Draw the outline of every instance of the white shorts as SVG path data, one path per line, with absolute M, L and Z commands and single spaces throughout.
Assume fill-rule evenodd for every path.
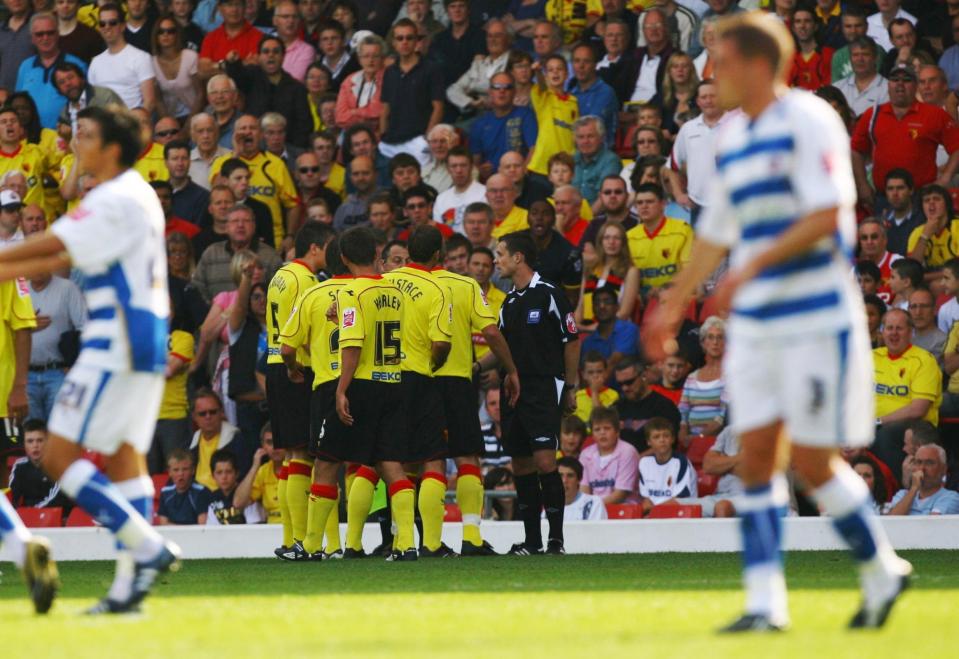
M 737 338 L 731 330 L 724 363 L 733 429 L 739 434 L 782 420 L 791 442 L 801 445 L 817 447 L 865 446 L 873 442 L 875 430 L 874 371 L 868 337 L 863 326 L 861 331 L 821 333 L 758 340 Z
M 70 370 L 57 396 L 48 424 L 50 432 L 72 441 L 90 450 L 112 456 L 124 443 L 130 444 L 138 453 L 147 454 L 151 444 L 165 385 L 164 374 L 139 372 L 112 372 L 91 366 L 78 364 Z

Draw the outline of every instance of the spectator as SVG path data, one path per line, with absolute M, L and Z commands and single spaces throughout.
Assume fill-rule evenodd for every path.
M 739 436 L 733 432 L 732 428 L 725 428 L 718 436 L 715 443 L 706 453 L 703 460 L 703 473 L 720 477 L 715 491 L 712 495 L 679 500 L 681 504 L 701 505 L 703 517 L 728 518 L 736 516 L 735 501 L 744 493 L 743 481 L 734 473 L 740 462 L 740 445 Z
M 200 49 L 198 68 L 202 78 L 210 78 L 223 69 L 224 64 L 232 54 L 234 61 L 246 61 L 256 53 L 263 35 L 247 21 L 244 15 L 244 0 L 218 0 L 218 7 L 223 23 L 216 28 L 200 26 L 208 30 Z
M 722 372 L 722 361 L 726 348 L 725 322 L 716 316 L 711 316 L 705 321 L 700 329 L 700 339 L 705 355 L 705 364 L 687 377 L 684 386 L 682 397 L 678 406 L 682 419 L 679 432 L 679 443 L 684 449 L 689 446 L 693 436 L 716 436 L 726 424 L 727 410 L 725 383 Z
M 312 150 L 317 159 L 319 168 L 317 181 L 325 188 L 336 195 L 340 199 L 330 201 L 337 206 L 346 195 L 346 169 L 336 161 L 337 149 L 337 139 L 330 131 L 322 131 L 311 135 Z
M 886 51 L 893 50 L 893 45 L 889 33 L 890 25 L 894 19 L 903 18 L 914 24 L 916 20 L 915 16 L 901 9 L 901 0 L 878 0 L 877 4 L 879 11 L 869 16 L 867 20 L 868 27 L 867 35 L 876 41 L 876 43 Z
M 671 425 L 666 419 L 654 418 L 649 421 L 644 428 L 646 439 L 652 454 L 641 458 L 639 462 L 639 492 L 644 516 L 648 514 L 654 506 L 672 502 L 677 499 L 694 498 L 698 496 L 696 473 L 692 465 L 685 456 L 674 452 L 676 438 Z
M 666 357 L 658 367 L 660 375 L 660 382 L 653 382 L 649 387 L 654 391 L 661 394 L 678 406 L 682 397 L 685 382 L 692 368 L 689 357 L 682 348 L 676 353 Z M 678 431 L 678 419 L 677 421 L 677 433 Z
M 35 53 L 29 23 L 32 7 L 30 0 L 3 0 L 8 16 L 0 28 L 0 88 L 8 90 L 15 89 L 19 65 Z
M 864 298 L 867 320 L 867 328 L 869 332 L 871 345 L 873 350 L 883 345 L 882 334 L 881 330 L 882 326 L 882 319 L 888 308 L 886 304 L 881 298 L 874 294 L 866 294 Z
M 64 52 L 77 57 L 87 64 L 98 54 L 104 51 L 106 46 L 101 36 L 94 28 L 79 21 L 77 15 L 80 4 L 79 0 L 59 0 L 53 4 L 58 24 L 59 46 Z
M 790 73 L 787 79 L 788 84 L 793 87 L 814 91 L 820 87 L 831 83 L 831 59 L 834 49 L 820 45 L 817 39 L 817 23 L 815 11 L 812 7 L 800 6 L 793 13 L 790 27 L 797 44 Z
M 516 490 L 512 471 L 505 467 L 494 467 L 488 471 L 484 477 L 484 488 L 487 492 L 492 491 L 499 496 L 491 498 L 491 519 L 502 521 L 514 521 L 515 514 Z
M 505 71 L 509 55 L 510 37 L 504 22 L 495 19 L 486 24 L 486 55 L 477 54 L 462 74 L 456 77 L 446 90 L 446 97 L 462 116 L 471 116 L 490 108 L 488 94 L 493 75 Z M 437 49 L 436 43 L 433 50 Z
M 360 66 L 347 47 L 343 26 L 333 20 L 321 24 L 319 31 L 319 49 L 322 54 L 320 61 L 331 74 L 331 80 L 330 89 L 334 94 L 338 92 L 344 80 L 353 73 L 359 70 Z
M 182 138 L 182 131 L 179 123 L 177 119 L 170 116 L 164 116 L 157 121 L 153 128 L 153 132 L 154 142 L 162 147 L 171 142 Z
M 482 425 L 481 429 L 484 439 L 484 450 L 481 459 L 481 463 L 484 474 L 497 467 L 509 467 L 510 459 L 502 445 L 502 430 L 500 412 L 500 390 L 498 386 L 486 389 L 483 395 L 483 408 L 487 422 Z
M 627 102 L 647 103 L 661 90 L 667 70 L 667 62 L 674 51 L 668 29 L 669 17 L 666 11 L 660 7 L 654 6 L 646 10 L 641 32 L 646 44 L 636 50 L 635 63 L 629 73 L 630 83 L 626 86 L 630 94 Z
M 235 507 L 243 509 L 252 503 L 260 504 L 265 512 L 267 524 L 281 524 L 281 515 L 279 497 L 279 478 L 285 456 L 285 450 L 274 448 L 273 435 L 269 421 L 260 430 L 260 445 L 253 457 L 253 464 L 237 487 L 234 497 Z
M 189 116 L 201 111 L 203 102 L 202 85 L 198 73 L 198 56 L 196 52 L 184 46 L 182 29 L 177 21 L 171 16 L 164 16 L 157 21 L 152 40 L 152 62 L 159 92 L 158 111 L 162 114 L 171 116 L 182 122 Z
M 586 42 L 575 46 L 572 52 L 572 63 L 574 78 L 570 83 L 569 90 L 577 99 L 581 117 L 593 116 L 599 119 L 599 125 L 604 134 L 606 147 L 613 148 L 618 122 L 619 101 L 612 87 L 599 77 L 597 69 L 598 58 L 594 47 Z
M 368 203 L 370 199 L 377 191 L 373 162 L 369 157 L 361 156 L 353 159 L 350 164 L 350 179 L 356 192 L 350 193 L 336 211 L 333 222 L 334 229 L 340 232 L 350 227 L 366 225 L 369 221 L 368 216 Z
M 854 273 L 857 279 L 860 289 L 864 296 L 877 296 L 881 279 L 881 275 L 879 269 L 872 261 L 857 261 L 854 267 Z M 891 301 L 892 296 L 891 292 L 886 294 L 886 298 Z
M 648 421 L 655 418 L 665 418 L 671 425 L 673 433 L 677 432 L 680 422 L 680 414 L 675 404 L 669 399 L 649 387 L 645 365 L 636 356 L 625 358 L 617 363 L 615 369 L 615 380 L 617 388 L 621 391 L 621 395 L 614 405 L 621 422 L 621 438 L 633 445 L 640 454 L 645 454 L 649 449 L 643 429 Z
M 897 254 L 903 254 L 907 252 L 908 241 L 914 229 L 922 225 L 925 221 L 920 210 L 916 208 L 913 199 L 913 193 L 915 188 L 912 176 L 906 169 L 896 168 L 889 171 L 885 178 L 884 185 L 885 200 L 887 208 L 883 210 L 877 207 L 877 215 L 884 225 L 886 230 L 890 251 Z
M 175 215 L 172 209 L 172 187 L 168 181 L 162 180 L 151 181 L 150 185 L 154 190 L 163 210 L 166 222 L 165 231 L 165 237 L 175 232 L 181 233 L 192 239 L 195 236 L 200 232 L 200 227 L 186 220 Z
M 705 18 L 700 22 L 698 31 L 699 43 L 702 49 L 700 53 L 694 58 L 694 66 L 698 75 L 701 80 L 706 80 L 713 79 L 715 74 L 714 72 L 715 52 L 718 45 L 717 31 L 716 27 L 717 17 Z
M 471 246 L 468 240 L 462 234 L 451 234 L 445 241 L 444 246 L 445 256 L 444 254 L 443 268 L 453 273 L 465 276 L 469 276 L 468 266 Z
M 218 144 L 225 149 L 233 148 L 233 142 L 235 123 L 239 115 L 237 87 L 232 78 L 225 74 L 216 74 L 208 80 L 206 90 L 210 105 L 206 111 L 215 119 L 219 140 Z
M 194 477 L 195 473 L 194 456 L 186 450 L 179 448 L 171 452 L 166 464 L 170 482 L 161 489 L 155 525 L 206 525 L 207 511 L 213 498 L 210 489 L 197 482 Z
M 142 108 L 149 112 L 153 111 L 157 104 L 156 78 L 150 56 L 145 52 L 127 43 L 124 36 L 125 21 L 122 10 L 116 4 L 109 3 L 100 7 L 99 18 L 100 32 L 108 49 L 92 59 L 88 74 L 88 81 L 95 86 L 108 87 L 120 97 L 128 108 Z
M 407 223 L 407 227 L 398 234 L 398 239 L 408 241 L 410 235 L 417 227 L 426 226 L 433 226 L 437 228 L 445 239 L 453 236 L 453 231 L 446 225 L 433 222 L 433 205 L 432 196 L 426 187 L 419 185 L 406 190 L 403 196 L 403 208 L 405 212 Z
M 406 242 L 398 239 L 395 239 L 388 242 L 383 248 L 381 253 L 382 269 L 383 273 L 389 272 L 403 266 L 407 265 L 410 261 L 409 253 Z
M 151 35 L 153 31 L 155 14 L 149 5 L 148 0 L 126 0 L 126 24 L 124 30 L 124 37 L 129 44 L 149 54 L 151 50 Z
M 43 12 L 32 15 L 28 24 L 33 44 L 37 54 L 24 60 L 20 64 L 17 76 L 15 90 L 28 92 L 39 109 L 40 124 L 45 128 L 54 129 L 62 106 L 66 100 L 57 89 L 54 83 L 53 72 L 60 63 L 69 62 L 85 70 L 87 65 L 79 58 L 62 51 L 58 43 L 57 21 L 53 14 Z
M 387 240 L 391 241 L 395 239 L 399 231 L 397 225 L 397 207 L 391 196 L 387 193 L 383 192 L 378 192 L 369 199 L 368 206 L 368 215 L 371 227 L 377 231 L 381 231 Z M 330 222 L 332 223 L 332 214 Z
M 590 328 L 592 332 L 583 339 L 583 351 L 595 350 L 604 356 L 608 361 L 606 380 L 610 379 L 619 360 L 636 355 L 638 351 L 639 330 L 632 321 L 621 316 L 618 298 L 620 293 L 619 287 L 608 284 L 602 284 L 594 289 L 591 294 L 595 321 Z
M 65 98 L 66 102 L 60 112 L 58 120 L 61 124 L 69 125 L 73 134 L 77 134 L 76 117 L 78 112 L 86 107 L 105 107 L 112 104 L 124 105 L 123 101 L 111 88 L 94 86 L 88 82 L 83 69 L 69 62 L 60 62 L 53 69 L 53 82 L 59 94 Z
M 688 7 L 674 0 L 653 0 L 653 5 L 662 9 L 668 18 L 669 34 L 671 45 L 677 51 L 689 52 L 693 56 L 697 55 L 701 47 L 694 44 L 694 37 L 699 21 L 695 8 L 691 7 L 696 3 L 688 3 Z M 641 47 L 646 46 L 646 40 L 642 28 L 646 14 L 642 13 L 638 16 L 637 45 Z M 705 3 L 699 3 L 701 8 L 705 10 Z
M 865 219 L 860 223 L 858 232 L 859 262 L 867 261 L 875 265 L 879 271 L 879 276 L 877 280 L 877 294 L 891 300 L 891 292 L 889 288 L 889 282 L 892 272 L 891 265 L 903 257 L 888 250 L 888 241 L 884 224 L 878 220 L 870 217 Z
M 509 233 L 525 229 L 530 226 L 527 216 L 527 211 L 515 205 L 517 193 L 512 181 L 502 174 L 493 174 L 486 182 L 486 199 L 493 212 L 494 224 L 492 234 L 493 238 L 498 238 Z M 555 222 L 555 211 L 551 217 Z
M 476 202 L 483 202 L 486 197 L 486 187 L 473 179 L 472 165 L 469 153 L 463 146 L 454 146 L 449 150 L 446 161 L 451 181 L 451 186 L 437 196 L 434 206 L 434 220 L 438 223 L 442 223 L 459 233 L 464 233 L 463 221 L 467 207 Z
M 344 80 L 339 89 L 335 113 L 336 125 L 344 130 L 359 123 L 375 124 L 383 110 L 381 96 L 383 88 L 384 67 L 383 63 L 386 45 L 380 37 L 372 35 L 361 40 L 358 51 L 359 70 L 353 73 Z
M 195 395 L 193 401 L 193 421 L 198 429 L 194 434 L 189 448 L 196 464 L 196 481 L 210 490 L 216 490 L 217 484 L 214 479 L 211 459 L 216 452 L 232 444 L 238 429 L 224 419 L 223 407 L 220 397 L 211 390 L 201 389 Z
M 47 435 L 47 427 L 45 421 L 30 417 L 23 423 L 23 451 L 25 455 L 16 459 L 12 466 L 9 479 L 10 497 L 14 506 L 19 507 L 52 508 L 57 507 L 69 510 L 73 505 L 71 501 L 60 489 L 59 484 L 48 477 L 41 467 L 41 459 L 46 449 Z
M 238 483 L 238 471 L 236 458 L 231 450 L 219 449 L 212 454 L 210 467 L 216 486 L 213 491 L 211 503 L 208 508 L 206 525 L 226 525 L 259 523 L 264 522 L 262 508 L 256 503 L 252 503 L 244 507 L 238 506 L 234 500 Z
M 304 151 L 300 148 L 287 143 L 287 120 L 283 115 L 271 111 L 263 114 L 260 118 L 260 123 L 265 151 L 279 158 L 292 175 L 296 170 L 295 162 L 297 157 Z
M 947 341 L 947 335 L 936 326 L 936 317 L 935 313 L 936 299 L 932 292 L 927 288 L 919 288 L 910 295 L 908 310 L 913 322 L 914 329 L 911 343 L 929 352 L 941 365 L 943 361 L 943 354 Z
M 613 406 L 619 398 L 619 393 L 605 384 L 608 378 L 609 366 L 608 361 L 599 351 L 591 351 L 584 354 L 580 371 L 583 388 L 576 391 L 576 404 L 575 415 L 585 422 L 589 423 L 593 410 L 600 408 L 608 408 Z
M 693 233 L 691 227 L 684 222 L 666 217 L 664 213 L 665 207 L 663 188 L 655 183 L 641 184 L 636 190 L 634 206 L 641 223 L 627 232 L 629 252 L 640 274 L 640 290 L 644 299 L 658 295 L 663 286 L 669 283 L 688 261 L 692 245 Z
M 939 270 L 944 263 L 955 256 L 956 248 L 956 241 L 959 241 L 959 221 L 954 216 L 950 194 L 945 188 L 933 184 L 921 188 L 919 195 L 926 220 L 924 226 L 915 228 L 910 235 L 907 247 L 907 255 L 924 265 L 927 272 L 926 280 L 939 277 L 933 273 Z
M 23 143 L 25 137 L 24 128 L 17 111 L 10 105 L 0 107 L 0 176 L 9 177 L 2 180 L 3 186 L 11 191 L 16 190 L 19 197 L 17 201 L 26 204 L 34 203 L 46 208 L 42 175 L 37 175 L 45 170 L 46 157 L 36 144 Z M 22 185 L 18 188 L 13 188 L 12 176 L 22 177 Z
M 238 158 L 227 158 L 222 164 L 220 171 L 220 177 L 232 191 L 236 204 L 241 204 L 249 208 L 253 213 L 255 221 L 255 228 L 254 235 L 272 248 L 276 245 L 273 219 L 269 207 L 261 201 L 250 196 L 250 167 L 242 160 Z
M 184 47 L 198 53 L 201 47 L 203 39 L 205 33 L 193 20 L 195 4 L 192 0 L 171 0 L 170 5 L 170 12 L 182 30 Z
M 631 444 L 625 441 L 620 441 L 620 419 L 615 409 L 596 407 L 591 413 L 590 422 L 595 443 L 583 449 L 579 459 L 583 467 L 581 492 L 601 497 L 603 504 L 633 503 L 637 501 L 637 485 L 639 454 Z
M 815 10 L 818 26 L 818 40 L 824 45 L 836 50 L 846 44 L 841 27 L 841 17 L 842 5 L 839 0 L 817 0 Z
M 903 437 L 906 423 L 922 418 L 936 425 L 938 421 L 942 392 L 941 372 L 933 356 L 921 348 L 911 344 L 913 321 L 907 312 L 894 308 L 884 315 L 882 334 L 885 346 L 872 351 L 876 378 L 876 400 L 877 430 L 873 453 L 891 469 L 898 480 L 901 474 Z
M 467 207 L 464 213 L 463 226 L 463 231 L 472 244 L 474 251 L 481 248 L 492 250 L 496 240 L 492 235 L 494 227 L 494 217 L 492 209 L 489 205 L 483 202 L 475 202 Z
M 447 87 L 467 72 L 475 61 L 483 57 L 484 53 L 501 47 L 504 52 L 509 48 L 510 37 L 505 25 L 495 18 L 485 24 L 486 36 L 480 25 L 471 23 L 469 5 L 466 0 L 444 0 L 445 14 L 449 21 L 449 26 L 433 38 L 428 57 L 438 64 L 444 72 L 444 83 Z M 494 37 L 496 43 L 491 45 L 490 29 L 498 22 L 499 26 Z M 484 83 L 488 84 L 489 75 L 484 78 Z
M 571 303 L 575 303 L 578 295 L 581 276 L 581 262 L 577 251 L 562 235 L 555 231 L 556 210 L 547 201 L 537 201 L 532 204 L 528 217 L 529 223 L 528 231 L 536 247 L 536 270 L 543 279 L 564 290 Z M 502 175 L 497 174 L 490 178 L 490 186 L 499 185 L 493 180 Z M 511 232 L 502 231 L 501 236 Z M 494 230 L 494 236 L 498 233 Z
M 598 253 L 596 247 L 596 241 L 600 231 L 608 221 L 620 224 L 624 230 L 628 231 L 637 225 L 639 221 L 638 217 L 630 207 L 628 187 L 626 182 L 620 175 L 609 175 L 604 178 L 600 185 L 599 204 L 600 209 L 584 232 L 581 242 L 579 246 L 582 251 L 585 268 L 593 267 L 597 263 Z
M 574 415 L 563 417 L 560 428 L 560 453 L 565 457 L 573 457 L 578 459 L 580 455 L 588 433 L 587 427 L 583 420 Z
M 513 49 L 510 54 L 507 63 L 506 72 L 512 76 L 515 85 L 513 104 L 518 107 L 529 107 L 531 103 L 531 92 L 533 84 L 533 60 L 531 55 L 527 52 Z
M 500 159 L 498 173 L 503 175 L 513 182 L 517 195 L 515 202 L 516 206 L 528 211 L 533 202 L 548 199 L 552 190 L 549 181 L 540 176 L 529 175 L 524 157 L 516 151 L 507 151 Z M 562 152 L 553 157 L 570 157 Z
M 859 116 L 869 109 L 889 102 L 888 81 L 877 72 L 878 46 L 869 37 L 860 37 L 848 45 L 851 74 L 840 79 L 834 79 L 833 85 L 841 91 L 854 115 Z
M 512 0 L 503 19 L 509 31 L 516 35 L 515 48 L 531 53 L 533 45 L 532 39 L 538 20 L 545 15 L 545 7 L 547 0 Z
M 604 56 L 597 64 L 598 75 L 615 91 L 620 107 L 630 101 L 633 90 L 632 79 L 636 66 L 636 61 L 630 44 L 634 42 L 627 23 L 620 18 L 611 18 L 604 21 L 605 25 L 603 37 L 603 46 L 606 52 Z
M 851 64 L 851 44 L 862 38 L 869 38 L 876 46 L 876 69 L 877 73 L 884 60 L 885 52 L 872 38 L 867 37 L 868 24 L 865 11 L 860 5 L 853 3 L 847 3 L 843 5 L 841 17 L 841 30 L 845 45 L 836 50 L 831 61 L 831 80 L 837 81 L 852 75 L 853 71 Z
M 447 165 L 447 159 L 449 151 L 452 147 L 458 144 L 458 137 L 453 126 L 446 124 L 438 124 L 431 129 L 427 135 L 430 157 L 422 168 L 421 175 L 423 183 L 431 187 L 438 192 L 442 192 L 448 189 L 453 183 Z
M 896 261 L 891 267 L 890 290 L 893 297 L 890 306 L 907 311 L 909 296 L 919 287 L 923 285 L 923 268 L 919 262 L 910 258 L 904 258 Z
M 815 91 L 816 96 L 826 101 L 838 115 L 848 134 L 851 134 L 854 128 L 855 118 L 846 98 L 841 91 L 831 84 L 820 88 Z
M 416 52 L 417 36 L 417 26 L 408 19 L 402 19 L 393 26 L 393 46 L 398 55 L 396 63 L 387 69 L 384 75 L 382 99 L 383 107 L 379 122 L 379 131 L 382 136 L 379 151 L 389 158 L 401 152 L 411 153 L 422 164 L 426 163 L 428 147 L 424 135 L 442 120 L 444 92 L 441 75 L 430 62 L 426 61 Z
M 902 465 L 902 474 L 901 483 L 906 484 L 911 482 L 913 472 L 917 467 L 915 460 L 916 453 L 920 447 L 932 444 L 940 444 L 938 429 L 926 420 L 918 420 L 911 423 L 907 426 L 903 438 L 903 451 L 905 455 Z M 900 489 L 891 471 L 880 462 L 878 462 L 889 486 L 887 490 L 890 496 Z M 876 457 L 869 453 L 870 457 Z
M 562 185 L 554 191 L 554 205 L 556 210 L 557 224 L 557 229 L 570 244 L 576 246 L 580 244 L 584 233 L 589 223 L 581 214 L 582 205 L 584 200 L 578 188 L 571 185 Z
M 938 65 L 943 69 L 947 76 L 949 89 L 956 89 L 959 85 L 959 43 L 954 43 L 945 49 L 938 61 Z M 950 17 L 949 21 L 951 34 L 955 40 L 955 34 L 959 33 L 959 13 Z
M 329 71 L 319 62 L 312 62 L 308 67 L 303 81 L 306 89 L 308 104 L 313 122 L 312 127 L 314 131 L 324 131 L 327 127 L 322 115 L 322 108 L 324 103 L 330 96 L 331 79 Z M 336 118 L 336 110 L 334 105 L 334 122 Z M 331 125 L 331 129 L 336 127 Z
M 172 213 L 198 226 L 209 201 L 209 190 L 190 180 L 190 151 L 189 144 L 184 141 L 171 141 L 164 146 L 164 161 L 170 177 L 169 182 L 172 188 Z
M 959 99 L 949 88 L 945 73 L 940 67 L 930 64 L 918 65 L 918 79 L 919 99 L 924 102 L 944 109 L 947 113 L 955 119 L 957 115 L 957 106 Z M 948 155 L 942 147 L 937 152 L 937 165 L 945 164 L 948 159 Z
M 872 506 L 874 511 L 877 515 L 881 514 L 885 504 L 888 500 L 884 481 L 877 462 L 870 458 L 864 455 L 856 458 L 850 463 L 854 470 L 863 480 L 869 490 L 872 500 Z
M 918 71 L 917 57 L 926 56 L 928 64 L 933 64 L 936 58 L 926 39 L 919 39 L 913 23 L 903 18 L 896 18 L 889 24 L 888 31 L 889 37 L 894 47 L 887 52 L 887 56 L 879 70 L 886 75 L 896 64 L 908 64 L 914 66 Z
M 391 185 L 389 191 L 398 205 L 402 205 L 404 201 L 404 196 L 407 191 L 415 187 L 422 186 L 426 187 L 432 201 L 436 196 L 436 191 L 431 187 L 423 183 L 421 173 L 422 169 L 419 161 L 409 153 L 400 153 L 390 159 L 388 167 Z
M 576 457 L 564 456 L 557 461 L 557 467 L 563 482 L 565 497 L 564 520 L 595 521 L 604 520 L 608 518 L 603 498 L 594 494 L 586 493 L 583 488 L 587 486 L 581 484 L 584 477 L 584 467 Z M 635 473 L 633 480 L 635 486 Z
M 545 177 L 548 173 L 548 160 L 558 152 L 570 152 L 574 151 L 573 125 L 579 115 L 578 102 L 575 96 L 566 94 L 565 89 L 568 73 L 566 60 L 559 54 L 551 54 L 541 61 L 541 68 L 537 70 L 537 84 L 532 88 L 531 99 L 538 127 L 538 132 L 535 145 L 529 159 L 528 168 L 531 172 Z
M 593 115 L 586 115 L 576 120 L 573 126 L 576 148 L 573 184 L 581 193 L 583 198 L 591 205 L 597 201 L 601 183 L 607 176 L 617 174 L 622 168 L 622 164 L 617 155 L 608 149 L 605 144 L 605 128 L 601 119 Z
M 594 264 L 589 271 L 584 272 L 579 301 L 576 312 L 577 323 L 585 330 L 592 329 L 595 320 L 593 296 L 600 287 L 610 287 L 617 296 L 617 304 L 618 310 L 615 315 L 616 319 L 625 320 L 633 318 L 640 287 L 639 271 L 634 265 L 631 257 L 624 227 L 614 220 L 608 220 L 602 227 L 597 234 L 593 253 L 597 255 L 593 260 Z
M 663 126 L 668 136 L 672 137 L 677 134 L 681 126 L 698 114 L 698 109 L 696 105 L 696 93 L 699 82 L 692 59 L 686 53 L 676 52 L 667 60 L 667 73 L 663 81 L 662 88 L 658 94 L 651 102 L 657 106 L 663 118 Z
M 308 200 L 305 205 L 306 216 L 305 219 L 306 223 L 315 222 L 332 226 L 333 214 L 327 201 L 320 197 L 313 197 Z M 304 154 L 305 157 L 311 154 Z
M 311 204 L 318 200 L 322 203 L 323 211 L 327 216 L 326 223 L 332 224 L 333 215 L 341 203 L 341 199 L 335 192 L 324 186 L 321 179 L 323 166 L 315 152 L 304 152 L 297 157 L 293 169 L 294 175 L 297 185 L 298 197 L 304 210 L 308 211 Z M 342 166 L 332 163 L 343 172 Z M 306 220 L 312 219 L 307 215 Z
M 497 169 L 501 158 L 506 152 L 513 151 L 526 155 L 536 143 L 538 131 L 536 117 L 529 108 L 514 106 L 515 88 L 513 75 L 501 71 L 490 78 L 489 95 L 490 109 L 478 117 L 473 123 L 470 130 L 470 147 L 474 164 L 479 171 L 481 181 L 488 179 Z
M 942 515 L 959 514 L 959 493 L 945 488 L 943 482 L 947 469 L 946 451 L 939 445 L 928 445 L 918 449 L 916 453 L 916 469 L 913 473 L 908 487 L 898 491 L 890 503 L 889 515 Z
M 949 377 L 947 390 L 944 394 L 944 399 L 941 412 L 946 416 L 959 416 L 959 372 L 959 331 L 959 323 L 953 322 L 950 327 L 946 344 L 944 348 L 942 364 L 945 374 Z M 955 270 L 959 268 L 959 261 L 953 260 L 944 268 L 947 275 L 944 280 L 948 282 L 949 290 L 954 291 L 958 288 Z M 942 318 L 942 313 L 946 308 L 945 304 L 940 311 L 940 320 L 939 327 L 940 331 L 943 325 Z M 947 305 L 956 301 L 955 292 L 954 296 Z
M 273 6 L 273 25 L 276 29 L 276 35 L 281 39 L 284 47 L 283 68 L 292 78 L 303 83 L 309 64 L 316 58 L 316 52 L 313 47 L 300 38 L 301 21 L 296 3 L 291 0 L 282 0 Z

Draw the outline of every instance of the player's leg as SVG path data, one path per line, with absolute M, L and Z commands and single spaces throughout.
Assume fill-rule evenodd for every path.
M 394 543 L 395 550 L 388 560 L 398 561 L 407 560 L 416 560 L 417 556 L 413 533 L 414 525 L 415 489 L 412 482 L 408 478 L 400 462 L 392 461 L 382 461 L 377 464 L 377 470 L 387 483 L 393 518 L 396 524 L 396 531 Z
M 345 557 L 356 558 L 365 556 L 362 543 L 362 535 L 372 504 L 376 487 L 379 481 L 379 477 L 375 470 L 362 464 L 355 472 L 347 500 L 347 531 Z
M 559 555 L 565 554 L 563 529 L 565 505 L 565 493 L 561 478 L 558 472 L 556 461 L 556 448 L 558 444 L 558 440 L 553 447 L 534 451 L 534 457 L 544 509 L 548 524 L 548 537 L 546 553 Z
M 517 498 L 517 512 L 524 525 L 524 541 L 513 545 L 509 552 L 513 555 L 526 555 L 542 553 L 543 545 L 540 514 L 543 505 L 541 488 L 534 460 L 532 455 L 519 455 L 515 450 L 511 454 Z
M 45 614 L 51 607 L 59 585 L 59 580 L 56 566 L 51 557 L 49 543 L 43 538 L 33 536 L 23 523 L 5 495 L 0 494 L 0 544 L 6 545 L 16 565 L 24 572 L 36 612 Z
M 280 557 L 293 546 L 294 541 L 293 534 L 293 530 L 287 498 L 287 491 L 289 468 L 289 460 L 285 458 L 278 476 L 278 501 L 281 515 L 282 535 L 282 545 L 274 550 L 275 556 Z
M 457 555 L 442 543 L 442 532 L 447 484 L 445 472 L 445 459 L 448 454 L 448 445 L 445 439 L 446 424 L 443 397 L 440 380 L 413 373 L 404 373 L 401 385 L 405 393 L 409 418 L 409 434 L 410 462 L 423 465 L 420 471 L 417 505 L 421 523 L 421 557 L 448 557 Z
M 312 481 L 309 492 L 309 513 L 308 528 L 303 546 L 313 560 L 323 559 L 322 544 L 324 534 L 329 527 L 331 517 L 335 519 L 337 527 L 335 533 L 335 543 L 331 550 L 329 543 L 333 542 L 333 533 L 329 533 L 328 544 L 328 552 L 338 548 L 339 539 L 338 518 L 338 496 L 337 475 L 340 463 L 334 460 L 317 459 L 314 463 L 312 474 Z
M 300 550 L 307 531 L 307 523 L 308 505 L 312 479 L 313 460 L 308 455 L 305 447 L 287 448 L 287 453 L 290 458 L 287 475 L 286 499 L 291 521 L 291 528 L 294 540 L 293 549 L 283 557 L 293 560 L 302 560 L 307 552 Z
M 422 540 L 423 550 L 421 554 L 425 557 L 446 557 L 457 555 L 442 543 L 442 535 L 443 519 L 445 515 L 445 498 L 448 484 L 445 474 L 445 460 L 431 460 L 424 463 L 419 489 L 418 506 L 422 521 L 423 535 Z
M 491 556 L 496 554 L 491 545 L 483 540 L 480 529 L 484 499 L 484 489 L 479 457 L 474 455 L 456 458 L 457 472 L 456 497 L 463 519 L 463 541 L 461 554 L 469 556 Z

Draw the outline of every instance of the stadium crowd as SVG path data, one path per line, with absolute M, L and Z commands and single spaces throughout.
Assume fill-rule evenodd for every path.
M 285 456 L 273 448 L 265 386 L 269 282 L 294 255 L 294 236 L 308 223 L 328 224 L 336 233 L 366 225 L 377 235 L 377 268 L 387 273 L 410 262 L 407 240 L 418 226 L 435 226 L 444 236 L 444 268 L 475 279 L 496 314 L 513 284 L 496 266 L 495 246 L 504 235 L 526 231 L 536 246 L 536 272 L 562 290 L 574 311 L 582 352 L 576 413 L 563 419 L 558 462 L 569 520 L 648 515 L 661 505 L 691 505 L 705 516 L 735 516 L 738 442 L 729 430 L 722 366 L 726 328 L 710 296 L 724 268 L 719 269 L 690 308 L 674 356 L 653 364 L 641 354 L 642 320 L 687 261 L 715 165 L 714 138 L 732 112 L 719 107 L 712 75 L 716 20 L 749 9 L 767 10 L 789 26 L 798 46 L 789 82 L 828 101 L 848 126 L 860 219 L 853 268 L 863 293 L 874 350 L 877 414 L 875 444 L 843 453 L 874 492 L 876 510 L 886 514 L 958 514 L 959 336 L 959 0 L 816 0 L 299 0 L 131 0 L 80 5 L 79 0 L 4 0 L 6 18 L 0 27 L 0 247 L 40 231 L 75 206 L 98 182 L 79 170 L 70 146 L 78 111 L 89 106 L 124 105 L 137 113 L 149 141 L 135 168 L 153 187 L 165 212 L 172 312 L 166 390 L 148 465 L 165 482 L 155 520 L 161 524 L 280 522 L 278 491 Z M 16 332 L 32 332 L 23 453 L 9 468 L 10 494 L 18 507 L 65 506 L 65 498 L 39 468 L 46 420 L 88 318 L 81 296 L 82 279 L 76 272 L 30 279 L 17 300 L 2 300 L 0 395 L 19 386 L 11 358 Z M 514 473 L 500 440 L 500 375 L 492 370 L 476 378 L 476 402 L 486 443 L 481 466 L 490 517 L 514 519 Z M 794 479 L 792 509 L 799 515 L 819 514 Z M 472 336 L 475 360 L 490 351 L 483 333 Z M 447 485 L 454 492 L 457 470 L 450 460 Z

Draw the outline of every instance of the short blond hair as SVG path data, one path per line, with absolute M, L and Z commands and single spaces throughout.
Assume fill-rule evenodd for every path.
M 778 80 L 784 81 L 791 65 L 795 51 L 794 41 L 789 31 L 782 22 L 768 13 L 757 11 L 748 11 L 722 18 L 717 24 L 718 38 L 732 40 L 741 55 L 748 59 L 761 58 L 767 60 L 772 66 Z

